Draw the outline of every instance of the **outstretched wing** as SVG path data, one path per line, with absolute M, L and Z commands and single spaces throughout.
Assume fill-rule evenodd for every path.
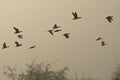
M 53 34 L 53 32 L 52 31 L 54 30 L 48 30 L 48 31 L 52 36 Z
M 6 46 L 6 43 L 4 41 L 3 46 Z
M 106 19 L 110 22 L 112 22 L 110 18 Z
M 12 28 L 16 31 L 20 30 L 18 28 L 14 27 Z
M 53 31 L 55 32 L 63 31 L 60 29 L 58 30 Z
M 73 16 L 75 17 L 76 16 L 74 12 L 72 12 Z
M 20 45 L 19 44 L 16 40 L 15 43 L 16 45 Z
M 99 37 L 95 40 L 97 41 L 102 39 L 103 38 Z
M 77 12 L 75 12 L 75 17 L 78 17 Z
M 28 48 L 30 49 L 37 47 L 35 45 L 30 47 Z

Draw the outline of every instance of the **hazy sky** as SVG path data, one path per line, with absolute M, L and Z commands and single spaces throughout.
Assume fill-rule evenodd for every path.
M 4 65 L 14 65 L 17 63 L 18 65 L 22 65 L 30 61 L 31 59 L 36 58 L 40 59 L 42 61 L 46 60 L 50 61 L 59 60 L 61 61 L 56 64 L 58 66 L 63 66 L 68 65 L 73 71 L 74 69 L 78 72 L 76 73 L 81 76 L 83 73 L 88 76 L 92 76 L 101 80 L 108 80 L 111 78 L 112 72 L 115 68 L 117 66 L 115 65 L 120 63 L 120 36 L 119 38 L 120 30 L 120 9 L 119 11 L 120 4 L 120 0 L 65 0 L 13 0 L 0 0 L 0 44 L 2 48 L 3 41 L 4 42 L 6 42 L 10 47 L 10 48 L 2 50 L 1 48 L 0 52 L 0 67 L 1 71 L 0 72 L 1 75 L 0 80 L 5 79 L 5 76 L 2 75 L 2 70 Z M 53 36 L 46 31 L 52 28 L 54 24 L 59 24 L 57 25 L 61 26 L 62 31 L 58 33 L 57 33 Z M 13 34 L 14 32 L 13 26 L 15 26 L 23 31 L 21 34 L 23 34 L 24 39 L 22 40 L 18 40 L 17 35 Z M 100 46 L 100 41 L 97 42 L 95 41 L 97 37 L 103 37 L 103 41 L 104 39 L 108 45 L 103 47 Z M 79 16 L 83 17 L 82 18 L 78 20 L 74 21 L 72 20 L 73 16 L 72 17 L 72 12 L 74 12 L 77 11 Z M 105 17 L 110 15 L 114 16 L 114 21 L 110 24 L 105 18 Z M 23 44 L 23 46 L 18 48 L 15 48 L 15 46 L 14 41 L 18 41 Z M 65 33 L 70 33 L 70 39 L 65 39 L 62 35 Z M 27 49 L 32 45 L 36 45 L 37 47 L 35 49 L 31 50 Z

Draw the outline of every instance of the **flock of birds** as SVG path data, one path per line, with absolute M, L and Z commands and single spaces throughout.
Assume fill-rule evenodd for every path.
M 20 34 L 22 31 L 15 27 L 12 28 L 16 31 L 13 33 L 18 35 L 16 36 L 20 39 L 23 39 L 23 35 Z M 17 41 L 15 41 L 15 47 L 19 47 L 23 45 Z M 5 48 L 11 47 L 7 45 L 6 42 L 4 42 L 2 48 L 3 49 L 7 49 Z M 30 47 L 28 48 L 31 49 L 32 49 L 36 47 L 35 45 Z
M 53 28 L 47 31 L 52 35 L 54 35 L 54 33 L 62 31 L 60 28 L 62 28 L 56 24 L 54 24 Z M 12 28 L 15 30 L 14 34 L 18 34 L 17 37 L 20 39 L 23 39 L 23 35 L 20 34 L 19 33 L 23 32 L 22 31 L 15 27 Z M 77 20 L 82 18 L 83 17 L 79 17 L 77 13 L 78 12 L 72 12 L 73 18 L 74 16 L 73 20 Z M 102 40 L 102 41 L 101 42 L 101 46 L 103 46 L 107 45 L 106 42 L 101 39 L 104 39 L 101 37 L 99 37 L 95 40 L 98 41 Z M 113 16 L 108 16 L 106 17 L 107 21 L 111 23 L 113 20 Z M 67 39 L 71 38 L 70 37 L 70 33 L 64 33 L 63 36 Z M 5 41 L 3 44 L 2 50 L 3 49 L 7 49 L 5 48 L 11 47 L 7 45 Z M 17 41 L 15 41 L 15 45 L 17 45 L 14 47 L 19 47 L 23 45 Z M 29 47 L 29 49 L 32 49 L 36 47 L 36 45 L 32 45 L 34 46 Z
M 101 46 L 103 46 L 108 45 L 104 42 L 106 41 L 101 41 Z M 101 37 L 99 37 L 95 40 L 98 41 L 104 39 Z
M 98 37 L 96 40 L 96 41 L 103 40 L 101 42 L 101 46 L 102 46 L 109 45 L 107 44 L 106 44 L 105 40 L 104 42 L 102 37 Z M 106 18 L 109 23 L 111 23 L 113 20 L 113 16 L 107 16 Z
M 48 30 L 48 32 L 52 35 L 54 35 L 55 32 L 58 32 L 62 30 L 58 28 L 60 28 L 61 27 L 56 25 L 58 24 L 55 24 L 53 28 L 53 29 Z M 79 17 L 77 13 L 78 12 L 72 12 L 73 18 L 74 16 L 73 20 L 77 20 L 82 18 L 83 17 Z M 97 41 L 101 40 L 101 46 L 103 46 L 107 45 L 105 41 L 102 40 L 102 39 L 104 38 L 100 37 L 99 37 L 95 40 Z M 107 16 L 106 18 L 109 23 L 111 23 L 113 20 L 113 16 Z M 62 35 L 67 39 L 69 38 L 70 34 L 71 33 L 66 33 Z M 56 31 L 56 29 L 57 29 L 57 30 Z
M 60 28 L 61 27 L 56 24 L 54 24 L 53 28 L 47 31 L 52 35 L 54 35 L 54 33 L 62 31 Z M 69 37 L 70 33 L 64 33 L 63 35 L 66 39 L 71 38 Z

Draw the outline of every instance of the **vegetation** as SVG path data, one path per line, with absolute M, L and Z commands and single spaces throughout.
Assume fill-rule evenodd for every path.
M 116 69 L 113 73 L 112 80 L 120 80 L 120 65 L 118 65 Z
M 67 67 L 65 67 L 59 70 L 52 70 L 51 65 L 52 64 L 45 64 L 44 62 L 40 63 L 37 63 L 33 61 L 31 64 L 27 64 L 25 67 L 27 68 L 23 71 L 23 70 L 20 71 L 15 68 L 17 67 L 12 68 L 9 66 L 5 66 L 4 75 L 6 75 L 9 79 L 14 80 L 69 80 L 69 78 L 67 76 L 67 71 L 69 71 L 69 68 Z

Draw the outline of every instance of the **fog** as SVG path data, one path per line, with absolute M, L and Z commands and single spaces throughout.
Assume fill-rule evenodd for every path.
M 75 70 L 77 71 L 77 75 L 81 76 L 83 73 L 87 76 L 92 76 L 98 79 L 103 80 L 110 80 L 111 78 L 112 72 L 115 68 L 117 66 L 115 65 L 120 63 L 120 43 L 120 36 L 119 38 L 120 28 L 119 26 L 120 22 L 120 9 L 119 11 L 120 4 L 120 0 L 76 0 L 72 1 L 68 0 L 50 0 L 52 1 L 44 0 L 9 0 L 0 0 L 0 44 L 1 48 L 2 48 L 3 43 L 6 42 L 10 47 L 6 49 L 2 49 L 0 49 L 0 72 L 1 76 L 0 79 L 8 79 L 3 74 L 3 66 L 5 65 L 9 65 L 13 66 L 16 64 L 19 66 L 24 66 L 24 64 L 28 63 L 34 59 L 36 59 L 36 58 L 41 61 L 48 60 L 46 61 L 51 62 L 55 60 L 59 61 L 55 64 L 57 69 L 57 67 L 65 66 L 69 66 L 71 70 L 71 72 Z M 52 28 L 55 24 L 62 27 L 61 28 L 62 31 L 55 33 L 52 37 L 47 31 Z M 13 28 L 14 26 L 18 28 L 23 31 L 21 34 L 23 35 L 24 39 L 18 39 L 17 34 L 14 34 L 14 30 Z M 83 18 L 77 20 L 73 20 L 73 16 L 71 13 L 76 11 L 80 17 L 82 17 Z M 103 37 L 103 39 L 108 45 L 101 47 L 101 41 L 97 41 L 95 40 L 99 37 Z M 113 16 L 114 22 L 110 23 L 104 18 L 107 16 Z M 23 44 L 23 46 L 19 47 L 16 48 L 14 42 L 17 41 Z M 63 35 L 65 33 L 70 33 L 70 38 L 66 39 Z M 29 47 L 33 45 L 36 45 L 36 48 L 30 50 Z

